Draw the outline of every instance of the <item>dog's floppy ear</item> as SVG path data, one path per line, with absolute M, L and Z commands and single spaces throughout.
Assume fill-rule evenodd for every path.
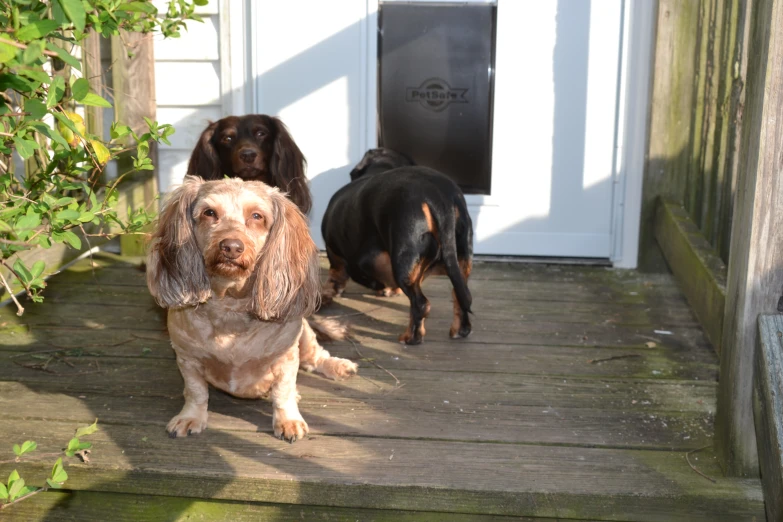
M 256 283 L 253 289 L 253 313 L 263 320 L 286 320 L 310 315 L 318 308 L 320 297 L 320 284 L 317 248 L 310 235 L 306 219 L 296 205 L 276 189 L 270 189 L 273 206 L 273 223 L 256 265 Z
M 202 255 L 195 238 L 191 213 L 193 203 L 204 180 L 193 176 L 186 176 L 182 185 L 174 190 L 162 208 L 156 228 L 152 236 L 147 263 L 147 284 L 150 292 L 160 306 L 164 308 L 177 308 L 196 304 L 206 301 L 212 294 Z
M 280 119 L 273 117 L 271 121 L 275 127 L 275 138 L 273 154 L 269 164 L 269 168 L 277 186 L 288 194 L 291 199 L 306 216 L 312 207 L 312 200 L 305 173 L 306 159 L 289 133 L 287 128 Z
M 221 163 L 217 151 L 212 143 L 212 138 L 219 122 L 213 122 L 203 131 L 191 155 L 188 166 L 187 173 L 189 175 L 199 176 L 205 180 L 210 180 L 221 179 L 223 175 L 220 167 Z

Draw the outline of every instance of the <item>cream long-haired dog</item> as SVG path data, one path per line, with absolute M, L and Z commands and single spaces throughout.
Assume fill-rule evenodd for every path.
M 320 286 L 316 246 L 310 236 L 306 220 L 296 206 L 277 189 L 258 182 L 244 182 L 239 179 L 207 181 L 187 175 L 184 183 L 173 191 L 163 208 L 149 249 L 147 276 L 149 290 L 160 306 L 168 309 L 168 329 L 184 384 L 185 406 L 167 425 L 169 436 L 176 437 L 199 433 L 207 427 L 208 384 L 238 397 L 255 399 L 269 394 L 273 408 L 273 428 L 275 436 L 293 442 L 306 436 L 308 428 L 298 409 L 296 383 L 298 368 L 319 372 L 334 380 L 355 374 L 358 366 L 349 360 L 333 357 L 319 345 L 312 329 L 305 319 L 317 308 Z

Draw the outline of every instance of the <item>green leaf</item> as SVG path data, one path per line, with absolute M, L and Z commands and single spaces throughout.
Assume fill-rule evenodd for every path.
M 52 469 L 51 480 L 57 483 L 62 483 L 64 482 L 69 478 L 63 467 L 62 461 L 62 457 L 59 457 Z
M 86 17 L 86 13 L 81 0 L 55 0 L 60 6 L 68 18 L 74 25 L 75 28 L 79 31 L 83 31 L 85 27 Z
M 39 260 L 34 263 L 30 270 L 32 276 L 35 279 L 39 278 L 42 274 L 46 266 L 45 261 Z
M 31 126 L 41 133 L 49 138 L 53 141 L 61 145 L 66 148 L 66 149 L 70 147 L 68 143 L 60 133 L 60 132 L 55 129 L 50 127 L 42 122 L 34 122 Z
M 43 51 L 45 47 L 45 42 L 41 40 L 36 40 L 29 43 L 27 47 L 23 52 L 22 57 L 22 62 L 26 64 L 30 64 L 38 59 L 43 55 Z
M 47 96 L 46 106 L 51 109 L 53 107 L 58 103 L 63 96 L 65 91 L 65 84 L 64 80 L 62 76 L 55 76 L 52 80 Z
M 46 479 L 46 481 L 49 487 L 53 489 L 58 489 L 62 488 L 62 484 L 55 482 L 51 479 Z
M 89 93 L 90 87 L 88 80 L 84 78 L 80 78 L 72 84 L 72 95 L 75 100 L 80 101 Z
M 23 159 L 27 159 L 31 157 L 34 153 L 34 151 L 40 147 L 36 141 L 32 140 L 28 140 L 20 138 L 14 136 L 13 141 L 19 154 Z
M 110 108 L 113 106 L 109 102 L 100 96 L 94 93 L 87 93 L 83 98 L 79 100 L 81 104 L 101 107 Z
M 5 232 L 10 232 L 13 230 L 11 226 L 9 224 L 4 221 L 0 220 L 0 232 L 7 233 Z
M 55 20 L 45 19 L 30 23 L 18 30 L 15 34 L 16 38 L 23 42 L 28 42 L 32 40 L 44 38 L 51 32 L 59 27 L 59 25 Z
M 40 215 L 34 212 L 30 206 L 25 216 L 18 219 L 14 227 L 17 232 L 22 231 L 26 231 L 33 230 L 41 224 L 41 219 Z
M 4 500 L 8 499 L 9 494 L 5 484 L 1 483 L 0 484 L 0 499 Z
M 22 455 L 21 447 L 17 444 L 14 444 L 12 448 L 15 455 L 20 456 Z
M 46 47 L 49 51 L 55 52 L 61 60 L 69 65 L 75 69 L 81 72 L 81 62 L 75 57 L 66 50 L 50 42 L 47 42 Z
M 69 244 L 73 248 L 77 250 L 81 248 L 81 241 L 79 237 L 71 231 L 69 230 L 64 232 L 63 236 L 65 242 Z
M 64 197 L 59 199 L 58 199 L 55 204 L 58 207 L 62 207 L 70 204 L 74 202 L 76 200 L 72 197 Z
M 32 67 L 21 67 L 17 70 L 19 74 L 28 78 L 36 81 L 42 84 L 48 85 L 52 83 L 52 78 L 47 74 L 43 70 Z
M 80 222 L 84 223 L 92 221 L 96 217 L 94 213 L 90 211 L 86 211 L 81 214 L 78 219 Z
M 4 43 L 3 40 L 10 40 L 9 36 L 2 34 L 4 35 L 0 35 L 0 64 L 5 63 L 15 58 L 19 50 L 15 47 L 11 45 Z
M 56 214 L 56 218 L 68 221 L 78 220 L 80 213 L 75 210 L 66 209 L 61 211 Z
M 157 9 L 151 2 L 145 1 L 134 1 L 122 4 L 119 10 L 131 12 L 141 12 L 149 14 L 157 14 Z
M 96 418 L 95 422 L 91 425 L 78 428 L 75 433 L 75 438 L 84 437 L 82 436 L 90 435 L 94 433 L 99 429 L 97 425 L 98 419 Z
M 0 77 L 0 91 L 4 91 L 8 89 L 13 89 L 19 92 L 25 93 L 34 91 L 37 87 L 37 85 L 18 75 L 14 74 L 2 74 Z
M 32 275 L 30 272 L 20 259 L 17 259 L 13 266 L 16 273 L 20 276 L 24 283 L 27 283 L 33 279 Z
M 20 477 L 17 471 L 18 470 L 13 470 L 9 476 L 7 483 L 9 487 L 16 481 L 19 480 Z
M 139 161 L 143 160 L 148 157 L 149 151 L 149 144 L 146 142 L 140 142 L 137 146 L 137 156 Z
M 21 494 L 25 484 L 24 479 L 19 478 L 13 482 L 9 487 L 8 494 L 9 492 L 9 500 L 13 501 Z
M 117 139 L 123 137 L 131 133 L 131 130 L 129 126 L 125 125 L 118 124 L 114 122 L 111 128 L 111 139 Z
M 24 104 L 24 110 L 29 113 L 32 119 L 38 120 L 42 119 L 47 112 L 47 107 L 38 99 L 32 98 L 26 100 Z
M 198 6 L 204 6 L 208 5 L 208 0 L 193 0 L 193 3 Z
M 30 452 L 35 450 L 37 447 L 37 443 L 33 441 L 26 441 L 22 444 L 21 451 L 21 455 L 23 455 Z

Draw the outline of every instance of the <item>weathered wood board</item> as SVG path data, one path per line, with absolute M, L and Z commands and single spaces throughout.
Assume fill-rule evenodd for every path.
M 783 315 L 761 315 L 759 319 L 759 343 L 757 347 L 755 362 L 754 393 L 754 415 L 760 467 L 768 521 L 783 521 Z

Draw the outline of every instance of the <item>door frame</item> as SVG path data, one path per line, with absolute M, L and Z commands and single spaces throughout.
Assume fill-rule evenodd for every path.
M 649 94 L 653 60 L 652 47 L 658 3 L 623 0 L 622 38 L 618 82 L 618 95 L 613 167 L 613 198 L 610 231 L 612 246 L 610 261 L 615 268 L 635 268 L 637 264 L 642 191 L 649 113 Z M 253 24 L 260 12 L 259 3 L 252 0 L 220 0 L 220 23 L 221 88 L 224 114 L 243 114 L 257 111 L 259 94 L 255 91 L 256 65 L 252 49 L 257 49 Z M 360 120 L 362 124 L 360 151 L 377 146 L 377 51 L 377 17 L 379 0 L 366 0 L 366 14 L 361 28 L 363 45 L 360 68 L 365 79 L 360 89 L 361 107 Z M 491 195 L 465 195 L 469 206 L 498 206 Z

